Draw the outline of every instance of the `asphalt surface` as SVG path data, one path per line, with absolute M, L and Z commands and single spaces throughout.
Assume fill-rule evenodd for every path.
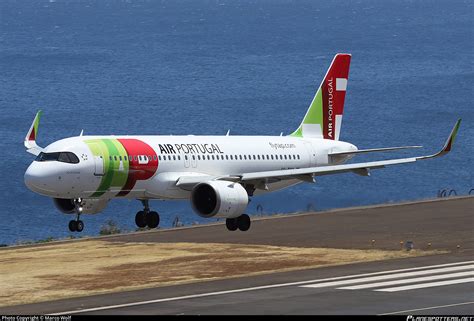
M 262 244 L 317 247 L 400 249 L 400 242 L 412 241 L 415 248 L 428 248 L 446 250 L 450 253 L 438 255 L 353 264 L 256 276 L 233 278 L 230 274 L 228 279 L 100 295 L 0 308 L 0 314 L 48 314 L 52 313 L 69 314 L 262 314 L 418 314 L 426 315 L 439 314 L 474 315 L 474 198 L 457 198 L 406 204 L 354 209 L 254 220 L 250 232 L 227 232 L 222 224 L 195 228 L 129 234 L 103 238 L 108 241 L 157 242 L 221 242 L 239 244 Z

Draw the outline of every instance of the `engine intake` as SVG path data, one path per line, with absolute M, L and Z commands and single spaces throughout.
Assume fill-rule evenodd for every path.
M 66 214 L 70 214 L 75 212 L 75 207 L 74 200 L 72 199 L 66 199 L 54 198 L 53 200 L 54 204 L 59 211 Z
M 230 218 L 237 217 L 243 214 L 248 204 L 248 194 L 244 187 L 238 183 L 236 183 L 225 181 L 208 181 L 210 182 L 200 183 L 194 187 L 191 193 L 191 204 L 195 212 L 202 217 L 208 218 L 213 217 L 217 217 Z
M 107 205 L 110 199 L 83 199 L 81 204 L 83 209 L 81 214 L 95 214 L 101 212 Z M 76 209 L 74 199 L 66 199 L 54 198 L 53 201 L 57 209 L 63 213 L 68 214 L 74 214 Z

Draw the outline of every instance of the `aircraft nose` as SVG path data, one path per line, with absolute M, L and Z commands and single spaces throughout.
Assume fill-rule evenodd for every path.
M 44 190 L 46 186 L 45 177 L 44 173 L 42 173 L 40 166 L 38 166 L 37 162 L 33 162 L 27 169 L 24 176 L 24 181 L 26 186 L 31 190 L 35 192 L 39 192 L 44 191 Z

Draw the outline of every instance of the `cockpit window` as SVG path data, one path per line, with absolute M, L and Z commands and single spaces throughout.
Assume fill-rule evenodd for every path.
M 79 159 L 78 158 L 74 153 L 68 152 L 59 152 L 47 153 L 41 152 L 37 157 L 35 160 L 40 162 L 47 161 L 57 161 L 67 163 L 71 163 L 75 164 L 79 163 Z

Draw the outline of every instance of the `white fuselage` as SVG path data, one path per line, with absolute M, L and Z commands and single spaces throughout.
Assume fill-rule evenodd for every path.
M 33 161 L 25 175 L 25 181 L 28 187 L 39 194 L 55 198 L 91 198 L 110 199 L 116 197 L 139 199 L 188 199 L 190 192 L 176 186 L 176 182 L 180 177 L 201 176 L 239 175 L 244 173 L 323 166 L 338 164 L 349 160 L 349 156 L 334 159 L 328 158 L 328 153 L 351 151 L 358 150 L 355 146 L 345 142 L 321 139 L 310 139 L 285 136 L 190 136 L 81 136 L 62 139 L 47 146 L 43 151 L 47 155 L 58 155 L 53 153 L 69 152 L 75 154 L 80 161 L 75 163 L 58 161 Z M 302 182 L 294 179 L 281 181 L 270 181 L 266 190 L 257 189 L 254 193 L 270 192 Z

